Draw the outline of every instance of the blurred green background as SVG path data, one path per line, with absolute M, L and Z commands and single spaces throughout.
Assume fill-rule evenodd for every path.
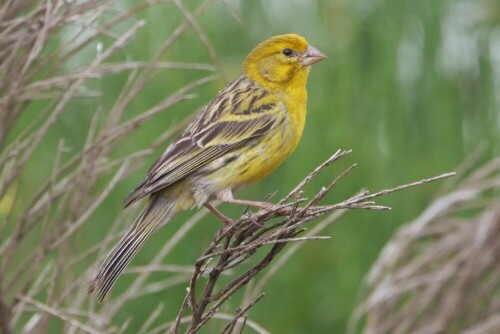
M 273 35 L 292 32 L 305 36 L 309 42 L 327 55 L 328 59 L 314 66 L 309 79 L 309 112 L 303 139 L 296 152 L 269 178 L 239 193 L 239 197 L 261 200 L 269 193 L 277 191 L 276 199 L 290 191 L 306 174 L 340 148 L 354 150 L 351 155 L 326 170 L 307 187 L 305 197 L 312 197 L 321 186 L 326 185 L 346 167 L 356 162 L 359 166 L 333 190 L 324 203 L 334 203 L 364 188 L 375 191 L 451 171 L 470 154 L 480 148 L 486 149 L 485 160 L 500 154 L 500 2 L 493 0 L 327 0 L 321 1 L 299 0 L 228 0 L 215 2 L 199 21 L 220 60 L 221 78 L 196 90 L 197 97 L 168 110 L 129 137 L 116 154 L 148 147 L 152 141 L 177 122 L 206 104 L 227 83 L 239 74 L 245 55 L 259 42 Z M 377 202 L 394 208 L 385 212 L 348 212 L 321 234 L 333 236 L 331 240 L 306 243 L 267 286 L 265 298 L 248 314 L 272 333 L 343 333 L 357 301 L 363 278 L 385 243 L 399 226 L 417 216 L 431 200 L 441 184 L 432 184 L 385 197 Z M 104 113 L 112 106 L 128 75 L 121 74 L 93 81 L 88 89 L 100 93 L 101 97 L 74 102 L 74 112 L 65 113 L 36 160 L 54 154 L 53 148 L 62 136 L 70 148 L 81 148 L 91 118 L 97 109 Z M 154 6 L 138 15 L 146 24 L 137 38 L 115 57 L 113 61 L 136 60 L 149 61 L 160 44 L 184 18 L 174 3 L 168 11 L 157 11 Z M 110 223 L 121 211 L 121 200 L 140 182 L 148 167 L 162 152 L 163 147 L 139 170 L 118 186 L 88 223 L 81 242 L 92 244 L 97 240 L 95 236 L 107 231 Z M 185 284 L 141 298 L 121 310 L 116 319 L 117 324 L 132 317 L 131 332 L 138 329 L 160 302 L 168 303 L 163 317 L 173 319 L 184 297 Z M 168 76 L 157 76 L 127 111 L 126 119 L 138 114 L 194 78 L 206 76 L 206 72 L 170 71 Z M 190 234 L 173 253 L 168 263 L 190 264 L 198 257 L 219 227 L 215 218 L 209 217 Z M 211 59 L 195 31 L 186 32 L 162 60 L 210 63 Z M 134 260 L 132 265 L 146 264 L 155 254 L 155 250 L 169 238 L 194 212 L 189 212 L 179 216 L 152 238 Z M 23 182 L 38 182 L 50 174 L 50 166 L 35 165 L 37 172 Z M 222 210 L 231 216 L 237 216 L 243 208 L 223 205 Z M 114 289 L 119 290 L 127 286 L 129 277 L 122 277 Z M 202 1 L 184 1 L 187 7 L 194 10 Z M 121 8 L 140 2 L 129 0 L 115 4 Z M 228 12 L 227 4 L 242 18 L 241 23 Z M 96 54 L 94 44 L 88 51 L 88 58 Z M 235 304 L 224 308 L 230 313 L 239 305 Z

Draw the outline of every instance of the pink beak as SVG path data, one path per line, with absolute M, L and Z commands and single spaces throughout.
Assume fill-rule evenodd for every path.
M 309 66 L 314 64 L 328 57 L 322 53 L 322 52 L 312 46 L 308 46 L 305 53 L 303 54 L 302 61 L 302 65 L 305 66 Z

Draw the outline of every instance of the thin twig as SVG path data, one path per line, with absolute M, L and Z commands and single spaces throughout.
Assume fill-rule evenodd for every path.
M 337 177 L 326 187 L 321 188 L 304 207 L 300 207 L 299 203 L 304 201 L 301 194 L 304 186 L 308 183 L 325 168 L 333 162 L 347 155 L 351 151 L 338 151 L 321 165 L 316 168 L 289 193 L 280 200 L 277 205 L 266 210 L 261 210 L 256 214 L 246 213 L 230 228 L 216 236 L 211 244 L 196 261 L 195 271 L 192 275 L 188 291 L 176 321 L 172 328 L 173 333 L 178 333 L 182 318 L 188 309 L 192 309 L 192 316 L 187 329 L 187 333 L 195 333 L 201 328 L 216 314 L 219 307 L 263 270 L 268 267 L 283 250 L 288 243 L 329 239 L 329 237 L 323 237 L 312 234 L 302 237 L 296 236 L 302 232 L 304 224 L 320 217 L 328 212 L 349 209 L 385 210 L 389 207 L 377 205 L 371 199 L 408 188 L 421 185 L 454 175 L 454 173 L 449 173 L 370 194 L 366 191 L 362 191 L 347 199 L 336 204 L 323 206 L 318 204 L 335 185 L 352 171 L 355 165 L 350 166 Z M 234 269 L 246 263 L 268 245 L 272 245 L 271 249 L 266 250 L 261 260 L 217 290 L 216 286 L 221 274 L 230 269 Z M 235 330 L 235 323 L 230 323 L 222 331 Z M 208 281 L 204 282 L 200 280 L 204 273 L 208 273 Z M 207 267 L 208 261 L 216 261 L 216 265 L 210 268 Z M 271 224 L 270 220 L 277 217 L 283 219 Z M 254 293 L 260 292 L 264 288 L 260 284 Z M 295 202 L 287 203 L 291 198 L 295 198 Z

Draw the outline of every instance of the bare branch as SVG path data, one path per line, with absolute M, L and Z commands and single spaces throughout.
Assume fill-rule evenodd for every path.
M 303 225 L 329 212 L 350 209 L 384 210 L 388 207 L 376 205 L 371 199 L 408 188 L 413 187 L 454 175 L 454 173 L 447 173 L 440 176 L 377 192 L 371 195 L 366 191 L 361 192 L 341 202 L 331 205 L 318 205 L 330 190 L 353 169 L 355 165 L 350 166 L 331 182 L 329 186 L 321 188 L 302 208 L 299 204 L 304 202 L 302 195 L 304 186 L 334 161 L 346 156 L 350 151 L 338 151 L 313 171 L 288 194 L 267 210 L 261 210 L 256 213 L 247 212 L 229 229 L 220 232 L 209 246 L 197 260 L 185 299 L 176 320 L 171 329 L 172 333 L 178 333 L 186 312 L 191 308 L 192 314 L 188 326 L 187 333 L 196 333 L 201 328 L 216 314 L 218 309 L 233 295 L 242 288 L 258 274 L 268 267 L 283 250 L 288 243 L 316 240 L 323 240 L 329 238 L 310 234 L 304 237 L 297 237 L 304 231 Z M 228 270 L 235 270 L 243 265 L 252 263 L 251 259 L 261 253 L 256 250 L 264 251 L 264 255 L 257 262 L 228 282 L 217 288 L 221 274 Z M 223 332 L 234 331 L 237 327 L 234 319 L 224 327 Z M 263 285 L 259 285 L 253 293 L 247 294 L 247 298 L 254 296 L 262 290 Z M 208 267 L 209 261 L 215 261 L 215 265 Z M 244 313 L 237 313 L 237 319 L 241 317 Z M 296 199 L 290 203 L 286 203 L 292 198 Z M 206 276 L 208 280 L 200 280 Z M 280 267 L 284 262 L 278 262 Z M 335 219 L 328 219 L 329 223 Z M 267 278 L 261 282 L 268 282 Z M 284 258 L 288 259 L 291 253 Z

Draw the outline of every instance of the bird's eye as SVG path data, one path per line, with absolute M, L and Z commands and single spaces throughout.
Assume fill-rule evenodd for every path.
M 287 48 L 285 48 L 282 52 L 283 55 L 287 56 L 291 56 L 293 53 L 293 51 L 291 49 Z

